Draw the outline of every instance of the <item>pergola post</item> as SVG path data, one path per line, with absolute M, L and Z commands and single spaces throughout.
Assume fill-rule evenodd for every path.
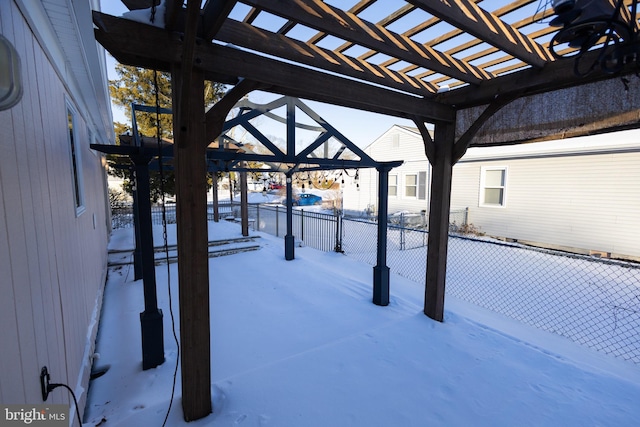
M 163 315 L 157 304 L 156 282 L 150 194 L 149 163 L 152 157 L 144 155 L 130 156 L 135 168 L 135 180 L 137 199 L 136 207 L 138 219 L 135 232 L 139 241 L 140 263 L 143 285 L 145 310 L 140 313 L 142 350 L 142 370 L 153 369 L 164 362 L 163 331 Z
M 433 149 L 431 163 L 433 170 L 432 176 L 429 218 L 429 224 L 424 312 L 430 318 L 442 322 L 444 315 L 444 304 L 448 241 L 449 217 L 451 194 L 452 169 L 454 164 L 453 151 L 455 140 L 455 123 L 446 123 L 440 122 L 435 125 L 434 141 L 425 141 L 425 144 L 433 144 Z
M 182 406 L 185 420 L 190 421 L 204 417 L 212 412 L 211 381 L 209 290 L 207 212 L 207 172 L 205 134 L 204 87 L 204 77 L 201 71 L 193 69 L 190 76 L 190 83 L 182 94 L 184 71 L 176 64 L 172 68 L 174 134 L 175 140 L 174 151 L 176 191 L 178 268 L 179 291 L 182 391 Z
M 388 179 L 390 168 L 382 166 L 377 168 L 379 177 L 378 194 L 378 213 L 377 236 L 377 262 L 373 269 L 373 303 L 382 306 L 387 306 L 389 303 L 389 286 L 390 268 L 386 265 L 387 255 L 387 231 L 388 209 Z

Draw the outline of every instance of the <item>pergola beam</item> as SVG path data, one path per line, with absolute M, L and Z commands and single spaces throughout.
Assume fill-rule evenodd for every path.
M 453 121 L 454 111 L 449 107 L 433 101 L 302 67 L 268 58 L 235 48 L 213 44 L 200 44 L 195 46 L 195 57 L 199 68 L 218 75 L 244 77 L 270 86 L 270 90 L 281 94 L 399 117 L 425 116 L 432 120 Z M 181 62 L 182 43 L 177 34 L 170 33 L 161 29 L 94 11 L 94 21 L 97 27 L 95 31 L 96 39 L 120 62 L 135 66 L 147 66 L 151 64 L 158 70 L 169 71 L 171 63 Z
M 357 58 L 350 58 L 340 53 L 311 44 L 302 42 L 243 23 L 232 20 L 227 20 L 215 38 L 226 43 L 258 50 L 265 53 L 307 65 L 324 69 L 362 80 L 407 92 L 422 95 L 427 95 L 436 92 L 436 87 L 429 83 L 411 76 L 379 66 Z
M 202 30 L 204 34 L 204 39 L 209 41 L 213 39 L 216 35 L 231 11 L 237 2 L 236 0 L 207 0 L 204 6 L 202 14 L 203 22 Z
M 294 0 L 287 2 L 279 2 L 260 0 L 244 0 L 245 3 L 277 15 L 325 32 L 329 34 L 378 51 L 436 71 L 456 78 L 466 82 L 475 84 L 491 77 L 489 73 L 463 61 L 427 46 L 423 46 L 400 34 L 395 33 L 382 26 L 366 22 L 355 15 L 333 7 L 319 0 Z
M 521 60 L 536 67 L 542 67 L 553 58 L 544 47 L 504 22 L 496 16 L 484 10 L 469 0 L 452 0 L 447 2 L 427 0 L 406 0 L 410 3 L 432 14 L 458 28 L 495 46 Z

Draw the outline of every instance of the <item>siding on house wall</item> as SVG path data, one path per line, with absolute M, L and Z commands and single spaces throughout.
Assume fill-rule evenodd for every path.
M 393 161 L 400 160 L 405 161 L 402 165 L 390 171 L 389 176 L 397 176 L 397 196 L 389 196 L 389 203 L 388 210 L 389 214 L 402 211 L 406 211 L 418 213 L 422 210 L 428 210 L 428 204 L 430 185 L 430 167 L 426 157 L 419 132 L 410 130 L 399 126 L 393 126 L 364 150 L 368 154 L 376 161 Z M 344 203 L 345 209 L 363 211 L 371 204 L 377 208 L 378 198 L 377 188 L 378 174 L 375 169 L 360 171 L 360 188 L 358 192 L 355 186 L 346 181 L 344 192 Z M 426 173 L 425 192 L 425 199 L 405 195 L 405 188 L 407 181 L 407 175 L 417 175 L 421 172 Z
M 0 285 L 0 321 L 0 349 L 0 403 L 38 403 L 42 401 L 39 380 L 40 369 L 47 365 L 53 382 L 67 383 L 84 403 L 90 366 L 87 349 L 91 348 L 102 290 L 106 276 L 107 244 L 108 240 L 104 169 L 101 156 L 90 150 L 89 131 L 83 111 L 78 111 L 75 120 L 76 140 L 81 160 L 80 172 L 84 183 L 84 211 L 76 217 L 73 181 L 66 112 L 67 102 L 77 109 L 76 103 L 13 1 L 1 1 L 0 6 L 0 32 L 14 44 L 21 57 L 24 88 L 23 100 L 11 109 L 0 112 Z M 48 402 L 70 404 L 69 394 L 60 389 L 50 395 Z
M 505 147 L 471 148 L 453 169 L 451 210 L 469 208 L 468 221 L 489 235 L 585 253 L 592 251 L 609 253 L 613 256 L 640 258 L 640 226 L 637 221 L 640 205 L 640 131 L 626 131 L 613 134 Z M 419 212 L 427 208 L 431 175 L 420 134 L 399 126 L 394 126 L 364 150 L 377 161 L 405 160 L 404 164 L 389 173 L 398 176 L 398 196 L 389 198 L 389 214 L 400 211 Z M 506 167 L 506 205 L 502 207 L 480 206 L 482 167 Z M 364 210 L 369 205 L 377 206 L 377 171 L 361 171 L 360 192 L 347 180 L 344 190 L 345 210 Z M 428 172 L 426 201 L 404 196 L 406 174 L 417 173 L 422 170 Z
M 457 163 L 453 171 L 452 209 L 459 207 L 469 207 L 469 221 L 490 235 L 553 246 L 605 252 L 618 255 L 640 257 L 640 226 L 637 221 L 640 208 L 640 152 L 592 154 L 586 153 L 580 155 L 511 159 L 473 161 Z M 482 207 L 479 200 L 481 172 L 483 166 L 507 166 L 506 207 Z

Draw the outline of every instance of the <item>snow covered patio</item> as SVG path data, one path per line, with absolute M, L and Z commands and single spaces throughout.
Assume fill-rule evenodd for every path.
M 552 334 L 533 329 L 448 296 L 444 323 L 434 322 L 422 313 L 424 288 L 392 273 L 390 306 L 382 308 L 371 303 L 372 267 L 336 253 L 325 253 L 308 248 L 297 248 L 295 261 L 283 260 L 283 239 L 260 233 L 261 250 L 210 259 L 213 415 L 187 425 L 200 426 L 554 426 L 635 426 L 640 418 L 640 367 L 584 348 Z M 164 311 L 165 363 L 157 368 L 142 372 L 139 313 L 144 309 L 141 281 L 133 282 L 133 266 L 111 268 L 106 287 L 97 346 L 96 366 L 111 365 L 108 372 L 91 383 L 84 425 L 127 426 L 162 425 L 169 405 L 178 348 L 173 340 L 167 288 L 167 265 L 156 266 L 159 306 Z M 239 225 L 225 222 L 209 223 L 209 240 L 241 237 Z M 115 231 L 110 249 L 133 247 L 132 229 Z M 184 426 L 178 386 L 167 426 Z M 173 305 L 177 312 L 177 265 L 170 264 Z M 169 228 L 169 243 L 175 243 L 175 228 Z M 156 245 L 161 243 L 161 230 L 156 229 Z

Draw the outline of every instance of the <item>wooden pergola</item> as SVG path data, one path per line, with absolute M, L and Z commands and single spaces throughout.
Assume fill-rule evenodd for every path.
M 211 412 L 209 337 L 209 295 L 206 220 L 206 146 L 221 134 L 228 111 L 248 92 L 259 90 L 409 119 L 420 129 L 432 173 L 424 313 L 436 320 L 443 321 L 448 228 L 452 168 L 470 146 L 511 144 L 638 127 L 640 90 L 637 77 L 637 22 L 634 1 L 576 1 L 574 10 L 559 10 L 558 18 L 547 0 L 486 1 L 466 0 L 241 0 L 186 1 L 164 0 L 164 14 L 151 25 L 94 12 L 95 37 L 120 63 L 171 72 L 173 83 L 174 146 L 177 204 L 183 408 L 187 421 L 203 417 Z M 203 89 L 205 79 L 233 85 L 224 98 L 205 113 Z M 150 8 L 152 0 L 122 0 L 131 9 Z M 427 124 L 435 125 L 433 139 L 427 130 Z

